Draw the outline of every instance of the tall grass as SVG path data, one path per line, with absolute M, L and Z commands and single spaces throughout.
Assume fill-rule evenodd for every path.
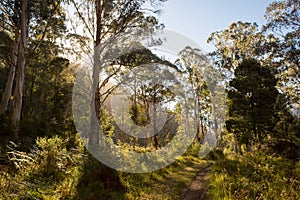
M 265 200 L 274 199 L 300 199 L 300 162 L 290 160 L 274 155 L 268 155 L 261 151 L 248 153 L 241 155 L 232 155 L 217 161 L 216 162 L 210 175 L 209 192 L 212 199 L 267 199 Z

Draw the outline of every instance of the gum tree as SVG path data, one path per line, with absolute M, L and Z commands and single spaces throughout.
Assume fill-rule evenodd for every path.
M 64 30 L 64 16 L 60 6 L 61 1 L 47 0 L 48 1 L 36 0 L 31 1 L 27 0 L 15 0 L 13 1 L 5 0 L 0 2 L 0 13 L 1 19 L 0 26 L 1 30 L 7 33 L 12 41 L 10 55 L 7 68 L 9 68 L 7 81 L 0 105 L 0 114 L 4 114 L 7 110 L 9 101 L 12 100 L 13 104 L 11 120 L 14 131 L 14 138 L 18 139 L 19 127 L 21 116 L 23 103 L 23 99 L 25 76 L 25 72 L 26 58 L 31 51 L 38 48 L 42 41 L 47 40 L 52 40 L 61 34 Z M 33 41 L 37 41 L 35 46 Z
M 124 0 L 90 0 L 86 1 L 78 0 L 70 0 L 71 4 L 73 7 L 78 18 L 75 20 L 83 25 L 81 27 L 92 42 L 92 44 L 88 44 L 86 49 L 94 49 L 93 54 L 92 85 L 93 91 L 91 99 L 94 99 L 91 103 L 91 111 L 96 111 L 91 113 L 91 118 L 89 144 L 99 144 L 99 137 L 97 128 L 101 114 L 101 100 L 102 96 L 99 89 L 106 84 L 111 77 L 119 74 L 122 68 L 119 66 L 112 66 L 112 69 L 107 78 L 101 81 L 99 76 L 102 71 L 103 64 L 101 60 L 99 60 L 99 56 L 105 49 L 105 45 L 108 41 L 112 40 L 125 33 L 130 33 L 136 28 L 142 28 L 150 30 L 150 32 L 158 28 L 162 27 L 153 15 L 157 10 L 150 10 L 157 5 L 165 1 L 166 0 L 150 0 L 150 9 L 144 6 L 146 2 L 145 0 L 134 0 L 130 1 Z M 77 32 L 78 35 L 81 35 Z

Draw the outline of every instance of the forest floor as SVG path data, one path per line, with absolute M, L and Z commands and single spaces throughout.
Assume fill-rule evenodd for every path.
M 210 165 L 199 171 L 196 175 L 194 179 L 189 186 L 185 189 L 181 199 L 184 200 L 196 200 L 194 199 L 200 200 L 204 200 L 208 199 L 207 192 L 206 183 L 208 179 L 208 173 L 211 169 L 212 168 L 212 164 L 210 164 Z

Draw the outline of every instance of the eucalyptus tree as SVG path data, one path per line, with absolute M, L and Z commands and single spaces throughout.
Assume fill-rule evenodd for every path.
M 53 41 L 65 30 L 64 23 L 64 15 L 61 8 L 60 1 L 49 0 L 45 1 L 39 0 L 35 0 L 31 1 L 27 0 L 5 0 L 0 2 L 0 11 L 1 21 L 0 25 L 1 29 L 7 33 L 12 41 L 8 67 L 9 71 L 6 86 L 1 100 L 0 109 L 0 114 L 6 113 L 9 100 L 13 100 L 12 119 L 12 124 L 15 133 L 13 137 L 18 138 L 19 126 L 23 102 L 26 58 L 31 51 L 39 47 L 42 41 L 47 40 Z
M 300 36 L 300 2 L 296 0 L 292 0 L 284 1 L 276 1 L 270 4 L 267 8 L 265 13 L 265 17 L 267 21 L 266 25 L 263 27 L 266 33 L 274 32 L 279 39 L 279 46 L 277 50 L 278 54 L 277 58 L 280 62 L 281 87 L 280 87 L 283 91 L 289 98 L 289 104 L 291 107 L 295 107 L 295 104 L 300 104 L 300 66 L 300 42 L 299 44 Z
M 194 102 L 194 120 L 196 133 L 198 142 L 202 142 L 206 133 L 206 128 L 209 121 L 210 115 L 213 113 L 210 113 L 211 107 L 211 96 L 210 91 L 206 82 L 205 71 L 208 66 L 207 58 L 205 54 L 199 49 L 194 49 L 190 47 L 185 47 L 179 54 L 180 59 L 182 63 L 184 69 L 184 73 L 187 73 L 188 81 L 191 85 Z
M 12 117 L 12 125 L 15 130 L 14 138 L 18 138 L 18 128 L 21 116 L 22 101 L 23 95 L 24 79 L 25 57 L 25 52 L 27 47 L 28 37 L 27 39 L 28 31 L 28 0 L 24 1 L 13 1 L 15 2 L 6 1 L 2 2 L 1 5 L 2 18 L 4 18 L 2 23 L 2 28 L 5 30 L 12 30 L 11 34 L 14 34 L 14 42 L 12 45 L 12 54 L 9 75 L 4 93 L 2 99 L 0 107 L 0 112 L 3 113 L 6 111 L 9 99 L 12 95 L 13 80 L 16 79 L 15 85 L 15 89 L 13 95 L 13 99 L 14 103 Z M 14 76 L 17 71 L 17 77 Z M 8 16 L 14 16 L 11 18 Z
M 266 35 L 261 31 L 256 23 L 243 22 L 239 21 L 233 23 L 227 28 L 221 31 L 217 31 L 212 33 L 208 39 L 208 43 L 213 43 L 217 49 L 209 54 L 213 60 L 215 64 L 222 69 L 225 75 L 231 77 L 231 76 L 238 65 L 245 59 L 253 58 L 265 64 L 269 65 L 274 64 L 274 53 L 277 48 L 278 40 L 273 34 Z
M 92 95 L 91 110 L 96 112 L 91 112 L 91 127 L 89 140 L 89 144 L 99 144 L 99 137 L 97 129 L 98 125 L 98 119 L 100 119 L 101 113 L 101 100 L 100 87 L 102 84 L 99 76 L 104 63 L 99 59 L 99 55 L 105 51 L 105 45 L 112 45 L 118 37 L 125 33 L 129 33 L 133 34 L 135 28 L 142 28 L 150 30 L 150 32 L 163 26 L 158 23 L 156 17 L 152 15 L 157 11 L 152 9 L 153 7 L 167 0 L 151 0 L 148 6 L 144 7 L 145 3 L 150 1 L 140 0 L 133 0 L 129 1 L 125 0 L 71 0 L 70 2 L 74 9 L 77 17 L 76 21 L 79 21 L 83 30 L 85 36 L 88 35 L 88 38 L 93 42 L 87 45 L 86 50 L 94 49 L 93 53 L 92 86 L 93 90 Z M 124 67 L 110 66 L 113 68 L 107 77 L 111 77 L 119 73 Z M 107 82 L 106 78 L 103 79 Z

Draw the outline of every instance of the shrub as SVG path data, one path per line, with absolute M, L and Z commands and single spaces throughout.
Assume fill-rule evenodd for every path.
M 80 149 L 73 149 L 69 151 L 66 150 L 65 142 L 60 137 L 56 136 L 51 138 L 39 138 L 36 140 L 36 144 L 29 154 L 28 153 L 16 150 L 18 148 L 16 144 L 10 143 L 9 147 L 10 151 L 8 153 L 10 161 L 15 165 L 15 172 L 10 179 L 11 185 L 3 192 L 7 195 L 5 196 L 29 199 L 57 199 L 70 197 L 76 195 L 76 188 L 81 171 L 80 167 L 83 160 L 83 154 Z

